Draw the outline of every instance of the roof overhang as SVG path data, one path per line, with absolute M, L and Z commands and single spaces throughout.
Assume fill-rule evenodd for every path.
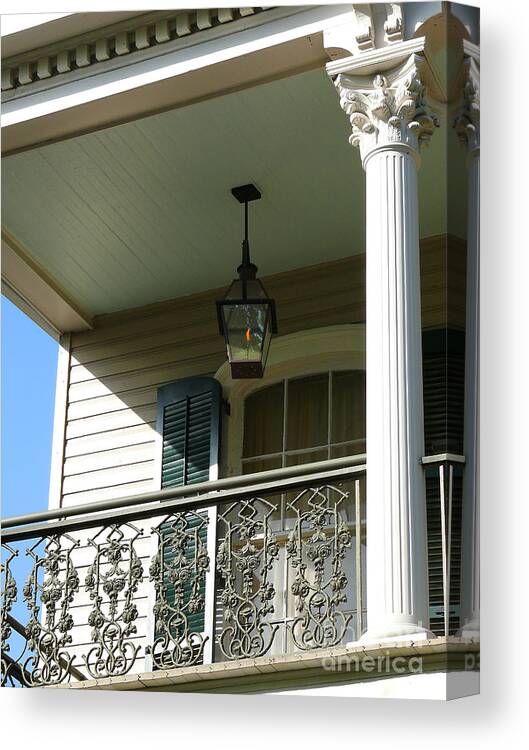
M 57 339 L 63 331 L 80 331 L 92 328 L 92 318 L 77 305 L 55 281 L 6 230 L 2 229 L 1 242 L 2 277 L 2 293 L 52 336 Z
M 140 50 L 127 39 L 147 26 L 145 16 L 134 17 L 135 31 L 125 31 L 132 21 L 118 25 L 113 44 L 123 43 L 123 52 L 99 61 L 86 57 L 86 42 L 80 43 L 80 39 L 68 40 L 69 57 L 80 55 L 72 70 L 57 75 L 52 64 L 59 52 L 60 43 L 39 51 L 40 58 L 32 62 L 27 61 L 28 55 L 5 61 L 6 75 L 14 68 L 35 79 L 28 84 L 4 90 L 2 112 L 2 156 L 6 155 L 195 102 L 324 65 L 330 59 L 323 45 L 323 31 L 352 21 L 352 6 L 332 5 L 273 8 L 220 25 L 196 31 Z M 41 80 L 38 73 L 39 62 L 45 71 Z M 156 14 L 151 14 L 150 22 L 156 22 Z M 104 30 L 103 42 L 110 31 Z

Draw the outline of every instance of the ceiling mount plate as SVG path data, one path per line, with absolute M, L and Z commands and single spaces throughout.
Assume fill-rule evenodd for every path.
M 261 198 L 261 193 L 254 184 L 248 184 L 236 187 L 231 189 L 232 194 L 240 203 L 244 203 L 253 201 Z

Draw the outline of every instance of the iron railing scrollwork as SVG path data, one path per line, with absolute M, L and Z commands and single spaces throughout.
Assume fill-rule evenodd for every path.
M 143 503 L 105 513 L 87 513 L 85 507 L 75 516 L 40 519 L 13 519 L 4 523 L 2 574 L 2 684 L 55 685 L 77 680 L 117 677 L 132 673 L 192 666 L 212 660 L 238 660 L 279 653 L 327 648 L 358 638 L 366 621 L 362 611 L 365 546 L 365 516 L 359 502 L 365 469 L 359 458 L 337 459 L 308 466 L 303 476 L 298 467 L 250 476 L 247 487 L 234 479 L 233 489 L 214 482 L 193 498 L 166 492 Z M 13 612 L 24 624 L 12 630 Z
M 223 529 L 217 555 L 217 569 L 225 584 L 220 594 L 220 601 L 223 606 L 224 623 L 219 638 L 219 647 L 227 659 L 239 659 L 262 656 L 269 651 L 279 626 L 267 622 L 267 616 L 273 612 L 273 600 L 276 593 L 274 585 L 270 581 L 270 574 L 279 554 L 279 548 L 270 530 L 270 521 L 273 515 L 278 512 L 278 506 L 261 498 L 252 498 L 230 505 L 218 516 Z
M 73 640 L 71 633 L 74 623 L 70 608 L 75 595 L 79 590 L 79 575 L 72 562 L 72 552 L 79 543 L 67 534 L 62 535 L 54 534 L 47 539 L 38 541 L 25 552 L 33 561 L 32 568 L 23 589 L 23 594 L 30 616 L 26 627 L 27 643 L 30 654 L 22 667 L 29 674 L 32 686 L 59 684 L 66 680 L 73 657 L 65 649 Z
M 1 687 L 12 684 L 13 676 L 12 672 L 13 666 L 16 662 L 12 659 L 11 650 L 12 650 L 10 641 L 13 631 L 10 620 L 12 607 L 17 600 L 18 593 L 18 589 L 15 578 L 12 572 L 11 564 L 14 558 L 18 556 L 18 550 L 13 549 L 9 544 L 2 544 L 2 550 L 4 557 L 0 565 L 1 575 L 1 594 L 2 598 L 1 617 Z
M 143 566 L 135 550 L 134 543 L 141 534 L 141 530 L 129 523 L 121 527 L 111 526 L 109 530 L 104 529 L 88 542 L 96 549 L 94 560 L 88 569 L 85 580 L 85 586 L 93 605 L 88 618 L 88 623 L 92 628 L 91 637 L 94 645 L 84 657 L 85 667 L 93 678 L 122 675 L 129 672 L 135 661 L 141 646 L 135 645 L 132 637 L 138 632 L 135 623 L 138 613 L 134 598 L 143 575 Z
M 286 548 L 287 556 L 297 573 L 290 589 L 296 598 L 296 608 L 299 613 L 290 625 L 293 639 L 297 647 L 303 650 L 332 647 L 341 642 L 353 615 L 345 615 L 339 605 L 347 603 L 346 588 L 349 581 L 344 563 L 347 553 L 351 548 L 352 535 L 339 509 L 348 498 L 348 494 L 330 484 L 319 488 L 303 490 L 287 506 L 295 513 L 295 525 L 290 534 Z M 312 567 L 313 571 L 312 581 L 308 573 Z
M 152 529 L 158 540 L 158 547 L 150 566 L 150 580 L 155 586 L 155 603 L 153 609 L 155 620 L 153 644 L 146 647 L 146 652 L 151 655 L 155 667 L 161 669 L 193 665 L 201 661 L 208 636 L 194 627 L 193 619 L 203 619 L 205 604 L 205 582 L 210 563 L 205 537 L 209 520 L 207 515 L 190 512 L 175 514 L 167 519 L 159 526 Z

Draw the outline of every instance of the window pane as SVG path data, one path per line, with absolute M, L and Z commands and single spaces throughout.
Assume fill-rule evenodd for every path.
M 349 442 L 343 445 L 335 446 L 331 447 L 331 458 L 335 458 L 366 453 L 366 443 L 365 439 Z
M 357 371 L 333 372 L 333 397 L 331 442 L 336 443 L 350 441 L 365 441 L 365 371 Z M 364 445 L 359 443 L 357 448 L 348 448 L 345 454 L 364 452 Z
M 281 468 L 281 457 L 276 457 L 274 458 L 253 460 L 244 462 L 242 468 L 242 474 L 248 474 Z
M 283 441 L 283 412 L 284 386 L 282 382 L 275 385 L 264 388 L 250 395 L 245 401 L 244 438 L 243 453 L 244 457 L 260 456 L 272 453 L 281 452 Z
M 286 458 L 286 466 L 292 466 L 322 461 L 328 459 L 327 450 L 317 450 L 300 454 L 288 455 Z
M 301 378 L 289 381 L 288 386 L 287 446 L 287 450 L 294 450 L 328 444 L 328 373 L 319 375 Z

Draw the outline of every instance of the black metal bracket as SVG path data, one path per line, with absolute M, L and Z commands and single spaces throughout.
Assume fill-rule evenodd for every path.
M 231 189 L 232 194 L 241 204 L 257 200 L 261 198 L 261 193 L 258 189 L 254 184 L 248 184 L 236 187 Z

